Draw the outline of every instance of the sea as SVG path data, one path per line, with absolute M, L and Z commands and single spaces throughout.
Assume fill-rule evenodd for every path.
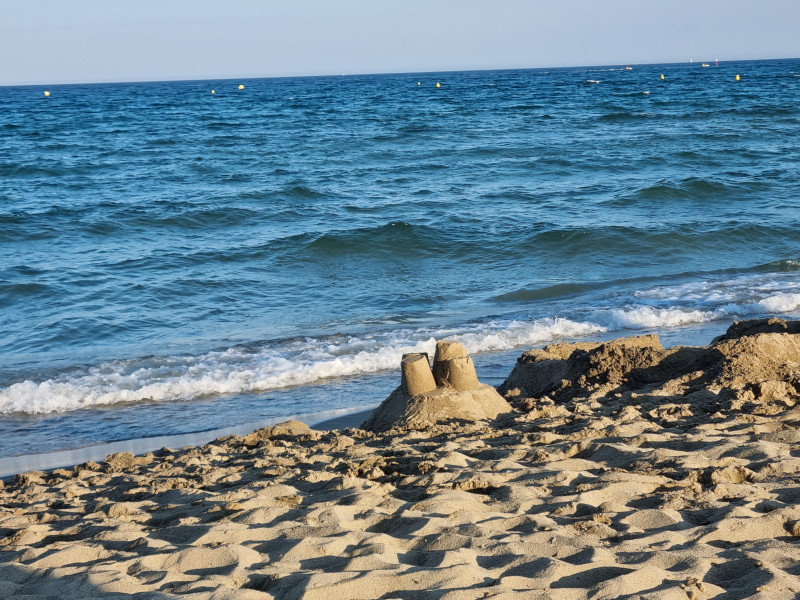
M 0 87 L 0 457 L 12 457 L 98 446 L 103 443 L 259 426 L 295 417 L 310 422 L 374 407 L 398 385 L 401 354 L 433 350 L 436 339 L 458 339 L 472 352 L 481 381 L 498 385 L 524 350 L 555 342 L 658 333 L 665 345 L 705 344 L 739 318 L 800 317 L 800 59 L 544 69 L 228 80 Z

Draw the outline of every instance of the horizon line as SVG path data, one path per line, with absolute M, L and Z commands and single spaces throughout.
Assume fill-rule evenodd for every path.
M 325 73 L 305 75 L 289 75 L 233 76 L 198 78 L 125 80 L 106 81 L 102 80 L 92 81 L 66 81 L 58 83 L 0 83 L 0 88 L 9 87 L 35 87 L 81 85 L 103 85 L 149 83 L 177 83 L 211 81 L 241 81 L 271 79 L 291 79 L 337 77 L 385 76 L 400 75 L 426 75 L 456 73 L 475 73 L 499 71 L 520 71 L 585 69 L 636 65 L 643 67 L 663 65 L 665 66 L 691 64 L 703 64 L 705 60 L 693 61 L 681 61 L 642 63 L 616 63 L 585 65 L 576 65 L 537 67 L 511 67 L 464 69 L 452 69 L 425 71 L 407 71 L 332 73 Z M 771 58 L 745 59 L 729 59 L 718 62 L 727 63 L 782 61 L 791 61 L 800 60 L 800 57 L 773 57 Z M 707 62 L 717 62 L 716 58 Z

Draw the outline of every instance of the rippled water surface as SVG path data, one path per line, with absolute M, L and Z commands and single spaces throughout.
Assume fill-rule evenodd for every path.
M 730 63 L 704 68 L 697 64 L 517 71 L 64 86 L 0 88 L 0 455 L 84 445 L 106 440 L 215 428 L 294 414 L 353 407 L 380 401 L 396 383 L 393 372 L 403 351 L 432 348 L 433 338 L 454 337 L 485 357 L 486 377 L 503 380 L 520 349 L 556 340 L 657 331 L 679 342 L 702 323 L 723 330 L 732 319 L 765 314 L 794 314 L 800 307 L 800 60 Z

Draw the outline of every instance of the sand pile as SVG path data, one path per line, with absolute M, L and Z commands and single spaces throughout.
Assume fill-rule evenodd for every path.
M 798 322 L 788 322 L 778 319 L 764 319 L 734 323 L 723 336 L 717 338 L 707 347 L 679 347 L 664 349 L 655 335 L 624 338 L 602 343 L 556 344 L 526 352 L 519 359 L 508 379 L 500 387 L 500 391 L 519 409 L 527 412 L 548 404 L 563 406 L 567 403 L 596 402 L 606 415 L 610 409 L 633 406 L 651 416 L 694 424 L 707 418 L 741 410 L 753 414 L 775 414 L 795 404 L 800 396 L 800 339 Z
M 500 415 L 511 411 L 511 407 L 494 388 L 479 382 L 472 361 L 463 345 L 455 341 L 441 340 L 437 343 L 432 370 L 426 353 L 404 354 L 401 365 L 401 385 L 379 406 L 361 427 L 367 431 L 384 432 L 394 428 L 407 429 L 426 429 L 437 423 L 450 422 L 471 422 L 495 419 Z
M 557 345 L 523 355 L 504 389 L 521 411 L 499 420 L 437 424 L 423 430 L 396 427 L 381 435 L 361 429 L 315 431 L 295 422 L 241 436 L 225 437 L 203 447 L 163 451 L 138 457 L 120 454 L 70 469 L 20 475 L 0 492 L 0 597 L 72 598 L 313 599 L 612 599 L 790 599 L 800 592 L 800 410 L 794 406 L 795 323 L 787 323 L 785 331 L 763 330 L 777 323 L 734 327 L 707 348 L 665 350 L 650 336 L 603 344 Z

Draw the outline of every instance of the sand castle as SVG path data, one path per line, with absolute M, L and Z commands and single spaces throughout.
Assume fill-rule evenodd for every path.
M 401 385 L 379 406 L 362 426 L 366 431 L 383 432 L 396 427 L 408 429 L 423 429 L 439 422 L 454 421 L 470 422 L 493 419 L 512 410 L 510 406 L 493 387 L 479 383 L 473 362 L 464 346 L 456 341 L 441 340 L 437 342 L 432 370 L 427 353 L 414 353 L 404 355 L 401 362 Z

